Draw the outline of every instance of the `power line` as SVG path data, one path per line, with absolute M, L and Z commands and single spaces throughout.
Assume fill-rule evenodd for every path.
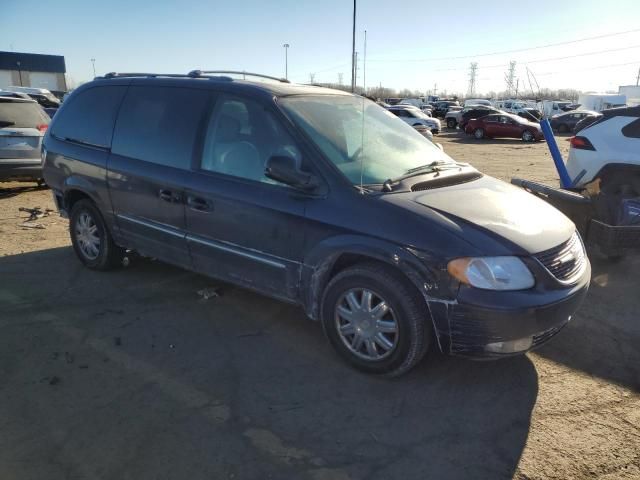
M 625 31 L 606 34 L 567 41 L 541 45 L 531 47 L 485 53 L 452 57 L 440 57 L 417 59 L 401 59 L 379 60 L 370 59 L 369 61 L 382 62 L 392 62 L 396 63 L 401 62 L 424 62 L 448 60 L 453 60 L 466 59 L 504 54 L 515 53 L 552 47 L 577 43 L 592 40 L 622 35 L 630 33 L 640 32 L 640 29 L 634 29 Z
M 558 60 L 562 60 L 579 57 L 595 55 L 605 53 L 615 52 L 637 48 L 640 48 L 640 45 L 634 45 L 625 47 L 601 50 L 597 51 L 558 57 L 554 57 L 539 59 L 528 61 L 523 61 L 522 64 L 541 63 Z M 430 70 L 430 72 L 462 71 L 468 69 L 468 67 L 456 67 L 454 68 L 438 69 Z M 504 63 L 489 65 L 482 65 L 482 69 L 502 68 L 506 67 Z
M 609 49 L 599 50 L 598 51 L 575 54 L 558 57 L 541 58 L 528 61 L 522 61 L 521 64 L 544 63 L 559 60 L 563 60 L 614 52 L 628 50 L 636 48 L 640 48 L 640 43 L 639 45 L 635 45 Z M 468 70 L 469 67 L 454 67 L 450 68 L 446 68 L 430 70 L 430 73 Z M 324 69 L 316 70 L 315 73 L 323 73 L 350 65 L 347 63 L 342 63 Z M 488 69 L 501 68 L 505 68 L 505 63 L 499 63 L 501 64 L 485 65 L 479 65 L 484 70 Z M 295 77 L 300 79 L 300 74 Z M 373 60 L 369 59 L 367 60 L 370 62 Z

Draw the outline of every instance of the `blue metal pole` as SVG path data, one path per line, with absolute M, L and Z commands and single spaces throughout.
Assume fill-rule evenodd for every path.
M 543 119 L 540 123 L 546 141 L 560 178 L 560 184 L 561 188 L 569 188 L 572 186 L 572 182 L 567 170 L 553 133 L 551 126 L 548 119 Z

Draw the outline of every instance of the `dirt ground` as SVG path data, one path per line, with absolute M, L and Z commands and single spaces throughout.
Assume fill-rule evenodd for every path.
M 325 342 L 319 325 L 307 320 L 299 309 L 153 261 L 139 260 L 116 272 L 98 273 L 82 268 L 71 250 L 66 221 L 55 214 L 28 223 L 43 225 L 43 229 L 23 227 L 24 207 L 54 208 L 50 193 L 24 184 L 0 184 L 0 478 L 7 479 L 314 479 L 640 479 L 640 257 L 632 257 L 613 265 L 593 255 L 593 282 L 587 300 L 565 330 L 544 347 L 528 355 L 492 362 L 476 362 L 432 353 L 411 373 L 393 381 L 359 374 L 342 363 Z M 546 144 L 526 144 L 517 140 L 476 141 L 446 130 L 436 138 L 450 155 L 504 180 L 517 176 L 558 184 Z M 220 296 L 204 300 L 197 291 L 220 286 Z M 568 142 L 558 138 L 565 155 Z

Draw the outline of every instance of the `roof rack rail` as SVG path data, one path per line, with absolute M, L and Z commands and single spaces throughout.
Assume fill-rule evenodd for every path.
M 192 75 L 184 74 L 170 74 L 152 73 L 130 72 L 122 73 L 124 72 L 110 72 L 101 77 L 97 77 L 107 79 L 111 78 L 130 77 L 163 77 L 182 78 L 189 77 Z
M 260 74 L 243 71 L 233 71 L 211 70 L 194 70 L 189 72 L 188 76 L 192 77 L 196 77 L 206 76 L 210 74 L 219 74 L 226 75 L 231 74 L 264 78 L 276 81 L 283 83 L 292 83 L 287 79 L 281 78 Z

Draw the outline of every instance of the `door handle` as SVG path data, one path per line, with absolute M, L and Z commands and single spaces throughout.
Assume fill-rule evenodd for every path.
M 161 189 L 158 193 L 159 198 L 165 201 L 172 203 L 176 203 L 181 201 L 181 199 L 180 195 L 174 194 L 170 191 L 169 190 Z
M 191 196 L 187 196 L 187 204 L 191 209 L 199 211 L 208 211 L 212 210 L 210 203 L 205 199 L 197 197 Z

